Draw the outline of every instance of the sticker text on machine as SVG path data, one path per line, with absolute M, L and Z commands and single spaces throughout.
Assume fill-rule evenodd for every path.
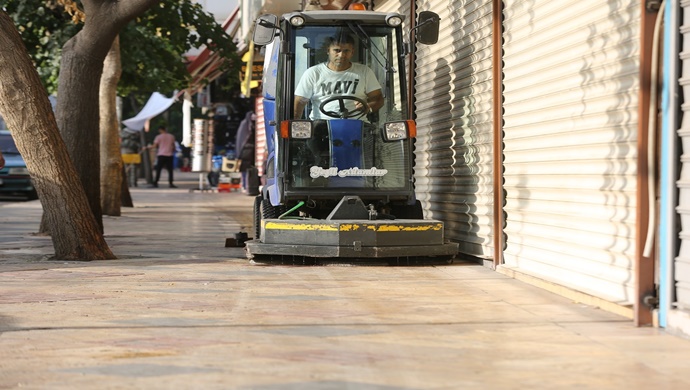
M 383 169 L 378 169 L 374 167 L 367 169 L 361 169 L 356 167 L 347 169 L 340 170 L 336 167 L 326 168 L 315 166 L 310 167 L 310 174 L 311 178 L 325 177 L 323 178 L 339 176 L 340 177 L 365 177 L 374 176 L 379 177 L 387 174 L 389 170 Z

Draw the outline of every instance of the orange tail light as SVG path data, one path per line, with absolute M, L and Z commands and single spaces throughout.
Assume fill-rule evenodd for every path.
M 408 130 L 410 139 L 415 138 L 416 138 L 417 133 L 416 128 L 416 122 L 413 120 L 407 120 Z
M 280 126 L 280 134 L 282 138 L 289 138 L 290 131 L 290 121 L 281 121 Z

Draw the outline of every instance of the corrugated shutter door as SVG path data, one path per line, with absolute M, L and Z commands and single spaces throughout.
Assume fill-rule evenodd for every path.
M 409 27 L 409 20 L 408 20 L 410 12 L 410 0 L 375 0 L 374 3 L 374 10 L 378 12 L 395 12 L 406 16 L 405 25 Z
M 681 2 L 683 13 L 683 25 L 680 29 L 682 40 L 682 50 L 680 55 L 682 74 L 679 82 L 684 92 L 678 99 L 685 102 L 681 105 L 682 116 L 681 128 L 677 131 L 682 140 L 681 173 L 680 178 L 677 183 L 679 191 L 679 204 L 676 211 L 680 214 L 681 226 L 680 239 L 681 241 L 679 255 L 675 260 L 674 269 L 675 295 L 675 304 L 679 309 L 690 310 L 690 105 L 689 101 L 690 97 L 690 1 L 685 0 Z
M 633 300 L 636 200 L 636 143 L 638 120 L 640 3 L 635 0 L 577 0 L 549 1 L 505 0 L 504 5 L 504 150 L 507 247 L 504 254 L 505 266 L 621 304 L 630 304 Z
M 493 257 L 492 206 L 493 202 L 492 103 L 492 0 L 429 0 L 418 2 L 418 11 L 431 10 L 441 16 L 441 30 L 438 44 L 430 46 L 417 45 L 415 88 L 415 101 L 417 129 L 415 174 L 417 194 L 425 209 L 426 216 L 444 221 L 446 237 L 460 244 L 460 252 L 478 257 Z

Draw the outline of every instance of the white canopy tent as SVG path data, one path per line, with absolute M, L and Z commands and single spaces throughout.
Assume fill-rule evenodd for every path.
M 158 92 L 153 93 L 143 108 L 135 117 L 124 120 L 122 122 L 126 127 L 132 130 L 140 131 L 144 128 L 146 121 L 158 115 L 166 110 L 176 101 L 177 91 L 175 91 L 171 98 L 167 98 Z

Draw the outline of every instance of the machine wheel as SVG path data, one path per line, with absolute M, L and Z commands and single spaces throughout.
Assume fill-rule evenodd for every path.
M 277 218 L 288 210 L 286 206 L 283 205 L 275 206 L 272 205 L 269 199 L 263 199 L 261 204 L 262 216 L 263 219 L 270 219 Z
M 254 218 L 253 217 L 254 227 L 254 239 L 259 241 L 261 231 L 262 211 L 262 207 L 263 196 L 260 194 L 255 197 L 253 208 Z
M 263 219 L 277 218 L 285 212 L 287 211 L 287 207 L 282 205 L 278 206 L 273 206 L 269 199 L 264 199 L 262 194 L 255 197 L 253 209 L 254 215 L 254 239 L 258 241 L 261 237 L 261 224 Z

